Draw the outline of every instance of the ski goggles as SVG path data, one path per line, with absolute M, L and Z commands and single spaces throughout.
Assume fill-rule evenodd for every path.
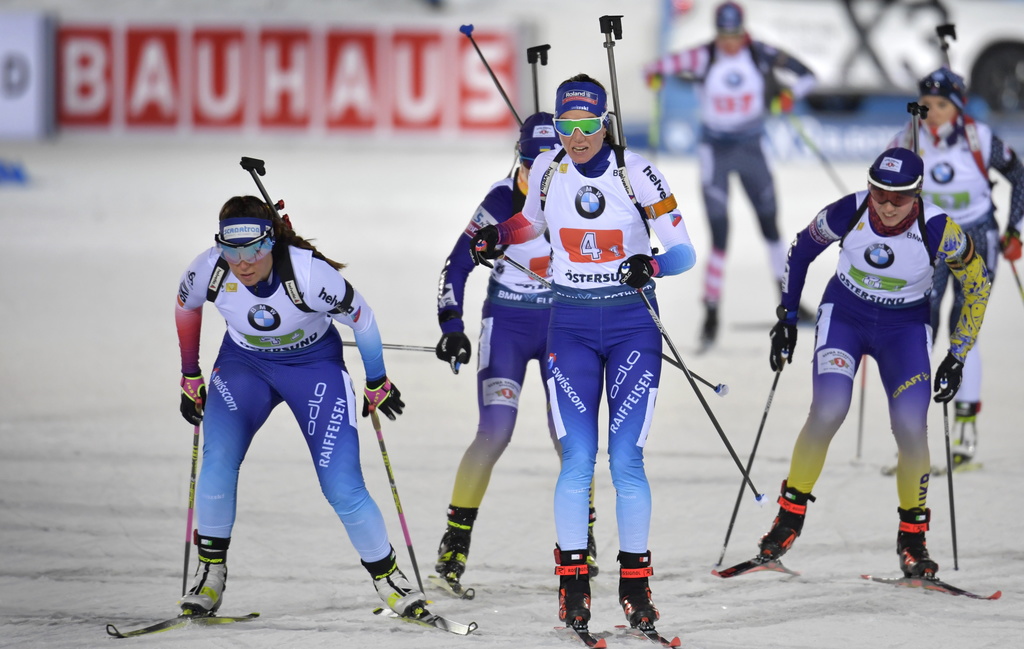
M 869 183 L 869 193 L 872 199 L 878 204 L 889 203 L 896 207 L 902 207 L 914 201 L 918 196 L 918 190 L 891 191 L 882 189 Z
M 577 119 L 563 119 L 557 118 L 553 119 L 554 129 L 561 135 L 567 137 L 571 137 L 577 128 L 585 136 L 590 136 L 600 131 L 604 124 L 607 113 L 603 113 L 601 116 L 589 118 Z
M 273 251 L 274 241 L 269 230 L 257 239 L 243 244 L 232 243 L 222 239 L 220 235 L 215 235 L 215 239 L 221 255 L 228 263 L 236 265 L 245 262 L 252 264 L 256 263 Z

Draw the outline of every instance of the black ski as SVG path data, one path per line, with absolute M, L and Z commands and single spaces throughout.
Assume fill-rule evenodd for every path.
M 579 627 L 571 625 L 564 627 L 555 627 L 555 631 L 570 638 L 578 639 L 583 642 L 586 646 L 599 649 L 607 649 L 607 643 L 605 638 L 591 633 L 586 625 Z
M 467 624 L 459 622 L 431 613 L 425 609 L 420 609 L 420 613 L 415 616 L 402 616 L 388 608 L 379 607 L 373 610 L 374 614 L 382 617 L 399 620 L 437 629 L 458 635 L 468 635 L 478 628 L 477 623 L 471 622 Z
M 790 569 L 786 567 L 778 560 L 764 560 L 759 557 L 754 558 L 737 564 L 723 570 L 712 570 L 711 574 L 723 578 L 729 578 L 754 572 L 765 571 L 769 571 L 780 572 L 794 576 L 798 576 L 802 573 Z
M 920 588 L 931 591 L 944 593 L 955 596 L 962 596 L 974 599 L 987 600 L 998 600 L 1003 592 L 997 591 L 987 596 L 977 594 L 952 585 L 936 578 L 888 577 L 877 577 L 869 575 L 861 575 L 862 579 L 901 587 Z
M 110 636 L 118 638 L 125 638 L 151 634 L 197 625 L 217 625 L 248 621 L 257 618 L 260 614 L 255 612 L 244 616 L 219 616 L 211 614 L 183 614 L 142 628 L 121 632 L 114 624 L 107 624 L 106 630 Z
M 428 581 L 439 589 L 456 598 L 470 600 L 475 597 L 475 590 L 471 587 L 464 587 L 459 580 L 448 580 L 436 575 L 428 575 Z
M 680 638 L 676 637 L 669 639 L 663 636 L 657 631 L 653 625 L 642 625 L 638 627 L 630 627 L 623 625 L 616 625 L 616 630 L 625 635 L 632 637 L 648 640 L 665 647 L 681 647 L 681 642 Z

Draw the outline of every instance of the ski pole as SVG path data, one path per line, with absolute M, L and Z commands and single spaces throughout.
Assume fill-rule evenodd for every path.
M 945 436 L 946 462 L 947 468 L 947 477 L 949 496 L 949 504 L 951 523 L 952 546 L 954 562 L 954 570 L 958 570 L 958 557 L 955 514 L 953 479 L 953 464 L 951 455 L 951 451 L 948 410 L 948 402 L 943 402 L 943 413 Z
M 490 75 L 495 85 L 520 127 L 523 125 L 523 121 L 519 116 L 495 74 L 487 62 L 483 54 L 472 35 L 474 27 L 472 24 L 460 26 L 460 32 L 464 34 L 469 39 L 486 69 Z
M 788 121 L 804 143 L 820 161 L 836 187 L 844 196 L 850 194 L 831 163 L 805 132 L 799 119 L 794 115 L 788 114 Z
M 541 66 L 547 66 L 547 53 L 550 48 L 549 43 L 544 45 L 534 46 L 527 49 L 527 60 L 532 69 L 532 76 L 535 112 L 540 112 L 537 65 L 538 61 Z
M 503 254 L 499 258 L 503 260 L 513 267 L 530 276 L 547 287 L 551 287 L 550 282 L 525 266 Z M 689 372 L 696 380 L 713 389 L 715 393 L 722 397 L 726 396 L 729 391 L 728 385 L 720 383 L 715 385 L 695 373 Z M 662 353 L 662 359 L 685 372 L 687 370 L 673 358 Z
M 746 471 L 748 475 L 751 471 L 752 465 L 772 402 L 773 398 L 782 370 L 781 366 L 776 372 L 768 397 L 761 421 L 746 467 Z M 741 482 L 738 494 L 730 520 L 721 552 L 715 565 L 717 567 L 722 565 L 743 495 L 745 484 Z
M 386 469 L 398 515 L 417 582 L 420 592 L 425 592 L 423 586 L 408 527 L 398 493 L 394 475 L 386 448 L 382 433 L 380 421 L 375 408 L 371 407 L 369 411 L 371 421 L 377 437 L 383 461 Z
M 416 351 L 434 353 L 435 347 L 395 344 L 391 344 L 385 343 L 381 345 L 385 349 L 389 349 L 403 351 Z M 343 341 L 343 346 L 354 347 L 358 345 L 353 341 Z
M 861 361 L 861 383 L 859 411 L 858 429 L 856 453 L 856 459 L 861 459 L 862 455 L 862 446 L 864 423 L 864 417 L 866 394 L 866 388 L 867 378 L 866 376 L 868 355 L 863 355 Z
M 194 433 L 192 445 L 192 450 L 191 471 L 188 502 L 186 534 L 184 556 L 184 563 L 182 589 L 182 597 L 186 594 L 187 590 L 190 556 L 190 549 L 193 542 L 193 524 L 195 493 L 198 459 L 200 432 L 200 424 L 194 426 Z
M 1009 261 L 1013 275 L 1013 276 L 1018 287 L 1019 292 L 1023 300 L 1024 298 L 1024 285 L 1022 285 L 1020 277 L 1015 266 L 1015 261 Z
M 617 140 L 618 146 L 627 147 L 623 131 L 620 107 L 618 95 L 616 70 L 614 59 L 614 41 L 622 39 L 621 15 L 606 15 L 599 18 L 601 32 L 606 36 L 604 46 L 607 51 L 610 74 Z
M 708 415 L 744 479 L 744 484 L 748 485 L 754 494 L 756 500 L 760 505 L 764 502 L 765 495 L 757 490 L 739 458 L 696 384 L 692 375 L 686 367 L 674 344 L 668 334 L 662 322 L 643 289 L 637 289 L 644 302 L 651 317 L 666 342 L 704 409 Z

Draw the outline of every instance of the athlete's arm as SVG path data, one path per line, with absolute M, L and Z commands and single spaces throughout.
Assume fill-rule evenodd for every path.
M 947 217 L 945 226 L 938 248 L 938 259 L 946 264 L 959 282 L 964 299 L 964 303 L 954 329 L 950 335 L 950 352 L 959 362 L 964 362 L 968 351 L 973 347 L 982 324 L 991 289 L 991 284 L 988 271 L 981 256 L 977 254 L 973 241 L 953 220 Z

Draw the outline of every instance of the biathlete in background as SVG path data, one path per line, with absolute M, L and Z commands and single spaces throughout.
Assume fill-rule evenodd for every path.
M 765 119 L 769 112 L 791 112 L 794 101 L 804 97 L 816 83 L 816 77 L 808 67 L 782 50 L 751 38 L 745 28 L 742 6 L 734 2 L 724 2 L 715 11 L 716 38 L 712 41 L 690 49 L 671 53 L 645 67 L 644 72 L 649 84 L 657 77 L 674 76 L 696 84 L 700 110 L 701 132 L 698 154 L 703 200 L 711 234 L 712 251 L 707 260 L 702 302 L 705 307 L 705 318 L 699 335 L 702 348 L 709 348 L 717 339 L 730 225 L 728 208 L 730 175 L 736 172 L 755 212 L 761 232 L 767 244 L 770 269 L 777 283 L 782 282 L 788 238 L 784 240 L 779 232 L 776 194 L 773 177 L 764 152 Z M 790 86 L 784 88 L 776 78 L 776 71 L 782 71 L 792 79 Z M 814 313 L 800 308 L 799 321 L 813 324 Z
M 796 440 L 788 476 L 783 482 L 779 511 L 770 531 L 760 539 L 759 561 L 776 561 L 789 550 L 802 529 L 811 492 L 822 471 L 829 444 L 848 413 L 857 366 L 865 355 L 874 357 L 887 395 L 892 431 L 899 451 L 896 475 L 899 523 L 896 547 L 902 572 L 909 577 L 934 577 L 938 567 L 926 549 L 925 536 L 930 520 L 927 498 L 931 467 L 927 434 L 927 416 L 932 388 L 936 403 L 951 401 L 961 382 L 965 358 L 979 334 L 990 291 L 989 273 L 971 238 L 942 209 L 920 199 L 924 169 L 921 158 L 909 149 L 892 147 L 881 154 L 869 168 L 867 189 L 844 197 L 826 206 L 797 237 L 790 250 L 777 324 L 771 330 L 770 368 L 776 372 L 793 360 L 797 334 L 796 313 L 810 263 L 836 241 L 840 244 L 838 267 L 826 287 L 820 303 L 812 360 L 813 392 L 810 412 Z M 945 356 L 930 382 L 932 334 L 928 296 L 937 266 L 945 266 L 956 277 L 963 304 Z
M 404 409 L 399 390 L 387 377 L 380 334 L 370 304 L 338 273 L 344 266 L 322 255 L 267 204 L 254 196 L 228 199 L 220 211 L 216 245 L 200 254 L 182 275 L 175 312 L 181 357 L 181 413 L 190 424 L 203 426 L 203 460 L 196 491 L 198 567 L 193 584 L 179 604 L 186 613 L 213 613 L 222 605 L 227 576 L 227 553 L 235 520 L 239 469 L 254 437 L 277 404 L 286 403 L 298 422 L 301 437 L 308 447 L 322 492 L 340 519 L 382 601 L 399 615 L 418 616 L 425 610 L 425 595 L 413 587 L 398 567 L 381 512 L 365 487 L 360 464 L 357 425 L 357 397 L 343 358 L 342 341 L 333 321 L 352 327 L 367 379 L 362 398 L 362 417 L 373 408 L 393 421 Z M 211 390 L 207 393 L 199 362 L 202 307 L 210 300 L 225 319 L 227 329 L 211 373 Z M 293 302 L 284 286 L 291 281 L 302 297 L 299 304 Z M 288 549 L 292 557 L 303 550 L 300 544 Z
M 464 453 L 457 472 L 448 511 L 447 526 L 440 543 L 435 569 L 457 592 L 461 590 L 460 580 L 466 568 L 472 531 L 494 467 L 511 440 L 518 413 L 520 396 L 528 362 L 537 360 L 545 391 L 549 377 L 546 352 L 547 332 L 552 294 L 547 284 L 499 259 L 491 272 L 483 307 L 477 366 L 477 394 L 479 417 L 475 438 Z M 475 265 L 469 251 L 469 242 L 480 228 L 504 222 L 522 210 L 533 161 L 540 153 L 560 148 L 550 113 L 540 112 L 529 116 L 523 123 L 517 145 L 519 164 L 509 176 L 493 184 L 449 254 L 441 273 L 437 303 L 438 319 L 442 333 L 436 348 L 437 357 L 455 368 L 470 362 L 472 346 L 464 331 L 465 284 Z M 505 248 L 503 253 L 548 281 L 551 247 L 544 236 Z M 596 574 L 596 546 L 592 528 L 595 517 L 591 493 L 590 530 L 588 534 L 588 562 Z M 547 415 L 550 434 L 557 451 L 560 447 L 549 411 Z
M 590 587 L 587 545 L 589 496 L 599 443 L 599 414 L 603 391 L 607 399 L 609 426 L 607 441 L 611 478 L 615 488 L 620 570 L 619 601 L 631 626 L 653 625 L 659 614 L 651 599 L 649 577 L 653 574 L 648 541 L 652 516 L 651 491 L 644 467 L 644 454 L 660 380 L 662 339 L 643 298 L 656 305 L 652 278 L 682 273 L 695 264 L 695 252 L 667 181 L 651 162 L 614 144 L 608 131 L 607 94 L 602 84 L 582 73 L 562 82 L 556 92 L 554 125 L 563 149 L 542 153 L 535 160 L 522 212 L 505 222 L 481 228 L 473 238 L 471 251 L 477 264 L 499 256 L 501 245 L 524 243 L 548 233 L 552 252 L 552 303 L 547 343 L 548 391 L 552 415 L 562 449 L 561 469 L 555 489 L 556 573 L 559 577 L 559 618 L 577 629 L 586 629 L 590 616 Z M 667 250 L 655 256 L 649 238 L 652 229 Z
M 923 197 L 945 211 L 974 241 L 977 253 L 985 262 L 993 283 L 997 271 L 999 250 L 1011 263 L 1021 258 L 1020 228 L 1024 210 L 1024 167 L 1015 152 L 998 137 L 988 125 L 977 121 L 965 113 L 967 94 L 963 79 L 948 69 L 942 68 L 919 80 L 920 103 L 928 109 L 926 118 L 921 123 L 918 138 L 924 169 Z M 977 440 L 976 420 L 981 410 L 982 359 L 979 345 L 975 345 L 965 357 L 964 379 L 955 401 L 955 424 L 960 430 L 951 450 L 955 467 L 968 462 L 974 457 Z M 989 169 L 995 169 L 1011 183 L 1010 201 L 1004 233 L 1000 242 Z M 931 295 L 931 326 L 936 333 L 940 328 L 941 308 L 951 273 L 945 265 L 937 265 Z M 955 329 L 963 307 L 963 298 L 958 278 L 953 276 L 953 298 L 947 322 L 950 332 Z M 913 134 L 909 125 L 894 140 L 893 145 L 912 147 Z

